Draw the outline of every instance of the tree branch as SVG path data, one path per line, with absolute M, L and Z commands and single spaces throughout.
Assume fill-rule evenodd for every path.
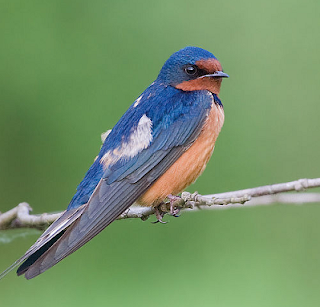
M 201 195 L 197 193 L 182 192 L 181 199 L 174 203 L 175 207 L 185 211 L 195 210 L 228 208 L 241 207 L 247 207 L 280 203 L 287 204 L 294 204 L 313 203 L 320 202 L 320 193 L 315 193 L 285 194 L 285 192 L 294 191 L 299 192 L 311 188 L 320 187 L 320 178 L 313 179 L 300 179 L 295 181 L 258 187 L 254 188 L 216 194 L 206 195 Z M 19 204 L 18 206 L 0 215 L 0 230 L 28 227 L 29 228 L 34 228 L 43 230 L 56 220 L 63 212 L 49 214 L 45 213 L 40 215 L 30 215 L 32 209 L 29 204 L 24 202 Z M 154 208 L 133 205 L 118 217 L 118 219 L 137 218 L 145 220 L 155 213 Z M 169 204 L 163 204 L 160 209 L 164 212 L 170 212 Z

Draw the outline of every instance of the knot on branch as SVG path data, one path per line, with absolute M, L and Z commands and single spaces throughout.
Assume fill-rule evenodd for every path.
M 227 197 L 223 198 L 211 197 L 211 198 L 204 196 L 201 195 L 196 192 L 192 194 L 188 192 L 182 192 L 181 197 L 185 202 L 187 204 L 192 208 L 195 206 L 199 207 L 202 206 L 222 205 L 235 204 L 243 204 L 251 199 L 251 196 L 246 194 L 242 196 L 238 197 Z
M 62 213 L 56 213 L 50 214 L 44 213 L 40 215 L 31 215 L 30 213 L 32 210 L 31 206 L 28 203 L 24 202 L 14 208 L 0 215 L 0 230 L 15 228 L 26 228 L 24 227 L 35 228 L 41 230 L 43 230 L 56 220 Z
M 304 178 L 306 179 L 301 179 L 297 180 L 295 186 L 294 184 L 294 188 L 297 192 L 306 190 L 309 186 L 308 181 L 308 179 Z

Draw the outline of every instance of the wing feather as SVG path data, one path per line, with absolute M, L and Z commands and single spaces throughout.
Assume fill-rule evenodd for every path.
M 133 117 L 135 121 L 145 113 L 152 119 L 153 127 L 153 139 L 149 146 L 130 159 L 126 157 L 118 160 L 113 164 L 109 165 L 90 197 L 88 203 L 76 209 L 68 209 L 39 239 L 27 252 L 27 253 L 14 264 L 15 266 L 25 261 L 17 271 L 21 274 L 25 273 L 27 279 L 35 277 L 78 249 L 100 232 L 136 201 L 192 144 L 200 133 L 209 111 L 211 103 L 207 95 L 199 92 L 193 92 L 187 97 L 184 93 L 179 101 L 176 90 L 168 103 L 168 111 L 159 110 L 159 101 L 151 101 L 142 98 L 135 111 L 132 106 L 120 120 L 108 136 L 100 153 L 100 159 L 105 152 L 114 148 L 124 134 L 133 129 L 129 128 L 134 126 L 129 122 Z M 41 253 L 37 252 L 49 242 L 52 245 Z M 157 114 L 158 110 L 163 112 L 166 114 Z M 85 178 L 86 182 L 90 182 L 89 178 Z
M 25 276 L 28 279 L 32 278 L 45 271 L 82 246 L 90 240 L 118 217 L 121 213 L 127 209 L 147 190 L 157 177 L 164 173 L 184 150 L 183 145 L 170 150 L 167 154 L 166 159 L 162 159 L 147 175 L 143 176 L 139 181 L 132 183 L 127 178 L 121 181 L 117 181 L 109 185 L 102 178 L 88 203 L 87 207 L 80 218 L 71 226 L 67 229 L 63 235 L 26 271 Z

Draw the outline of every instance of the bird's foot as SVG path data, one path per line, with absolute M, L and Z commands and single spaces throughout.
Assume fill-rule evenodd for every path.
M 156 214 L 157 221 L 151 223 L 154 223 L 152 224 L 159 223 L 165 224 L 168 222 L 163 221 L 163 218 L 166 212 L 165 212 L 161 210 L 161 205 L 162 207 L 163 203 L 160 203 L 160 204 L 154 207 L 155 211 L 155 216 Z
M 181 209 L 176 205 L 179 204 L 181 201 L 181 197 L 170 194 L 167 197 L 170 203 L 170 215 L 174 216 L 175 217 L 179 217 L 179 215 L 178 215 Z
M 168 222 L 163 221 L 163 218 L 166 213 L 168 213 L 171 215 L 175 217 L 179 217 L 179 213 L 181 209 L 182 208 L 178 205 L 181 204 L 182 199 L 181 197 L 170 194 L 166 197 L 169 201 L 169 211 L 167 208 L 168 203 L 162 202 L 158 205 L 154 207 L 157 220 L 157 221 L 151 223 L 161 223 L 165 224 Z

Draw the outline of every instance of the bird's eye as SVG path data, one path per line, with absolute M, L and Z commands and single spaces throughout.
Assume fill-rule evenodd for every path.
M 197 73 L 197 68 L 194 66 L 187 66 L 185 69 L 185 71 L 188 75 L 193 76 Z

